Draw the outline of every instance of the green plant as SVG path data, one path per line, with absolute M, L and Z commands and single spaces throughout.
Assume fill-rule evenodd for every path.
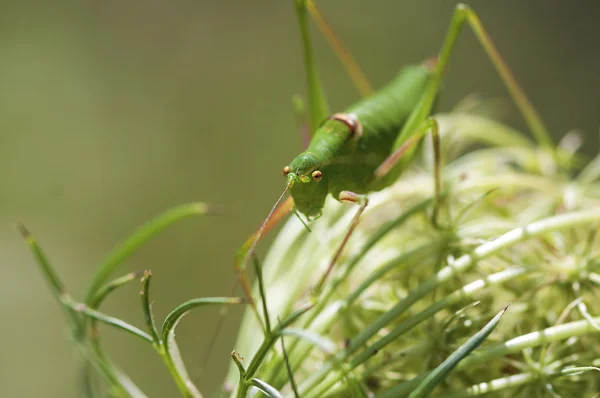
M 508 302 L 512 304 L 503 322 L 484 347 L 462 361 L 436 392 L 456 396 L 479 395 L 492 390 L 501 395 L 546 393 L 550 396 L 584 396 L 599 389 L 599 377 L 594 371 L 600 362 L 599 332 L 598 297 L 600 247 L 596 233 L 600 217 L 598 187 L 600 156 L 581 169 L 583 162 L 575 147 L 576 137 L 567 134 L 555 152 L 538 147 L 515 130 L 480 116 L 459 111 L 435 117 L 443 123 L 445 149 L 443 230 L 432 227 L 428 214 L 434 192 L 428 159 L 391 187 L 371 196 L 371 204 L 333 275 L 311 310 L 298 320 L 296 327 L 279 332 L 286 337 L 287 361 L 281 349 L 257 333 L 256 319 L 247 310 L 235 349 L 249 359 L 254 376 L 276 389 L 293 392 L 285 364 L 288 360 L 301 397 L 356 396 L 396 397 L 409 395 L 435 366 L 439 364 Z M 323 218 L 314 223 L 311 234 L 296 220 L 289 220 L 267 254 L 264 266 L 265 297 L 271 317 L 289 315 L 299 303 L 310 302 L 312 288 L 339 244 L 350 221 L 352 209 L 330 200 Z M 238 370 L 231 366 L 225 391 L 237 397 Z M 484 143 L 491 146 L 464 152 L 472 143 Z M 268 342 L 272 350 L 263 349 Z
M 600 155 L 588 163 L 577 151 L 580 139 L 569 133 L 555 148 L 537 115 L 518 88 L 474 14 L 465 6 L 458 6 L 435 73 L 407 119 L 397 121 L 408 135 L 393 148 L 400 154 L 408 141 L 411 152 L 429 129 L 439 125 L 443 150 L 424 149 L 421 162 L 401 164 L 405 176 L 385 189 L 360 200 L 358 213 L 329 198 L 310 234 L 298 220 L 290 219 L 269 251 L 263 267 L 252 253 L 271 215 L 240 252 L 237 273 L 248 296 L 261 299 L 246 312 L 222 394 L 242 398 L 261 392 L 273 398 L 286 394 L 304 398 L 361 396 L 389 397 L 437 395 L 459 397 L 487 394 L 534 396 L 578 396 L 599 391 L 600 345 L 596 344 L 600 323 L 598 298 L 600 247 L 596 231 L 600 221 Z M 110 359 L 99 339 L 98 321 L 116 327 L 150 344 L 158 352 L 183 397 L 202 397 L 183 364 L 173 335 L 184 313 L 199 306 L 246 303 L 237 297 L 197 298 L 177 306 L 157 328 L 150 308 L 150 271 L 132 273 L 110 280 L 123 262 L 152 237 L 183 218 L 211 213 L 208 205 L 197 203 L 177 207 L 148 222 L 109 254 L 99 267 L 81 303 L 71 297 L 33 236 L 21 225 L 21 230 L 68 319 L 75 344 L 82 354 L 81 391 L 86 398 L 102 395 L 142 397 L 146 396 Z M 469 22 L 495 65 L 537 139 L 538 145 L 514 129 L 465 109 L 427 119 L 437 95 L 443 68 L 462 23 Z M 141 276 L 141 299 L 146 331 L 98 311 L 107 294 Z M 314 130 L 327 112 L 319 86 L 311 63 L 308 69 L 313 112 L 309 115 Z M 243 276 L 245 262 L 253 258 L 257 279 L 253 292 Z M 308 37 L 305 6 L 313 3 L 297 0 L 303 35 Z M 367 134 L 375 137 L 384 131 L 397 134 L 398 124 Z M 373 122 L 395 112 L 394 108 L 371 117 Z M 344 133 L 352 135 L 361 130 L 338 124 Z M 314 179 L 316 184 L 324 177 L 320 170 L 310 170 Z M 508 303 L 513 303 L 501 326 L 497 327 Z M 439 163 L 443 163 L 443 192 L 437 191 L 441 185 Z M 93 370 L 105 381 L 101 386 L 94 382 Z M 386 105 L 385 96 L 374 102 Z M 343 123 L 351 115 L 336 118 Z M 376 146 L 365 148 L 367 156 Z
M 185 313 L 195 308 L 208 305 L 217 305 L 242 304 L 244 299 L 223 297 L 192 299 L 181 304 L 171 311 L 165 319 L 160 329 L 156 327 L 151 310 L 149 290 L 152 273 L 148 271 L 130 273 L 112 280 L 108 280 L 119 268 L 125 260 L 150 239 L 168 227 L 179 221 L 188 217 L 210 213 L 210 207 L 203 203 L 193 203 L 172 208 L 141 227 L 122 243 L 114 248 L 100 265 L 87 291 L 85 301 L 77 302 L 66 290 L 60 278 L 37 242 L 23 224 L 18 226 L 31 249 L 56 298 L 64 308 L 72 333 L 72 340 L 82 355 L 83 360 L 80 385 L 82 396 L 95 397 L 99 395 L 142 397 L 146 396 L 118 367 L 114 365 L 100 344 L 98 321 L 122 330 L 152 345 L 163 361 L 180 391 L 183 397 L 201 397 L 200 393 L 189 379 L 175 340 L 175 329 Z M 102 303 L 109 293 L 131 281 L 138 280 L 140 276 L 142 285 L 141 298 L 147 329 L 146 332 L 122 320 L 110 316 L 98 311 Z M 91 369 L 95 370 L 108 387 L 108 391 L 95 385 Z
M 393 186 L 372 196 L 371 203 L 333 274 L 316 300 L 310 294 L 352 219 L 353 210 L 332 200 L 327 202 L 327 211 L 309 234 L 298 220 L 290 218 L 273 244 L 262 267 L 256 260 L 257 282 L 255 289 L 265 326 L 259 325 L 251 310 L 246 310 L 224 392 L 240 397 L 256 388 L 271 396 L 296 393 L 301 397 L 365 396 L 369 391 L 379 397 L 409 396 L 453 352 L 507 304 L 512 304 L 500 326 L 491 333 L 482 347 L 465 357 L 434 392 L 437 396 L 470 396 L 493 391 L 500 395 L 584 396 L 600 389 L 597 373 L 600 361 L 598 300 L 600 246 L 596 232 L 600 219 L 600 156 L 582 168 L 583 158 L 575 151 L 573 135 L 567 135 L 554 153 L 540 148 L 516 131 L 497 122 L 460 109 L 450 114 L 436 116 L 442 123 L 444 150 L 444 204 L 440 217 L 444 229 L 433 228 L 428 214 L 432 202 L 431 165 L 426 156 Z M 202 396 L 188 378 L 172 334 L 184 312 L 202 305 L 243 303 L 240 298 L 206 298 L 191 300 L 177 307 L 167 316 L 160 330 L 154 324 L 149 303 L 150 272 L 132 273 L 109 281 L 121 263 L 154 235 L 181 219 L 211 212 L 204 203 L 178 206 L 146 224 L 111 252 L 100 267 L 82 304 L 66 293 L 62 283 L 31 233 L 20 227 L 57 298 L 63 306 L 72 329 L 75 344 L 83 355 L 82 392 L 95 397 L 97 386 L 91 382 L 92 369 L 102 377 L 112 396 L 146 396 L 110 359 L 100 344 L 97 321 L 117 327 L 153 345 L 185 398 Z M 146 332 L 98 311 L 109 292 L 142 276 L 142 305 L 146 321 Z M 466 151 L 472 143 L 484 143 L 488 146 Z M 243 390 L 236 390 L 242 376 Z

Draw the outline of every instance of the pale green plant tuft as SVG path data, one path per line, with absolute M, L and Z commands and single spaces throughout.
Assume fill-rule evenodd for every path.
M 300 305 L 314 301 L 315 306 L 286 331 L 287 358 L 301 398 L 364 396 L 387 397 L 409 396 L 426 376 L 476 333 L 506 305 L 512 303 L 499 327 L 441 383 L 432 395 L 471 396 L 493 391 L 505 397 L 517 393 L 521 396 L 587 396 L 600 389 L 598 373 L 589 368 L 584 372 L 568 372 L 569 368 L 589 367 L 600 360 L 599 329 L 600 243 L 595 233 L 600 223 L 600 204 L 597 159 L 581 171 L 584 160 L 577 152 L 572 135 L 567 135 L 555 153 L 539 148 L 516 130 L 484 117 L 461 112 L 438 116 L 444 133 L 444 205 L 439 229 L 434 227 L 430 219 L 433 184 L 428 147 L 423 149 L 424 159 L 387 190 L 369 195 L 370 203 L 335 270 L 318 299 L 310 294 L 337 249 L 356 209 L 329 199 L 322 217 L 311 226 L 312 234 L 294 217 L 288 221 L 272 245 L 265 260 L 263 274 L 269 318 L 284 318 Z M 279 344 L 264 350 L 265 339 L 253 314 L 247 310 L 234 348 L 252 363 L 259 362 L 255 373 L 245 377 L 256 377 L 287 396 L 293 396 L 285 359 Z M 240 383 L 236 366 L 231 367 L 227 378 L 228 386 Z M 235 389 L 228 394 L 239 397 L 246 395 Z M 468 150 L 474 143 L 485 144 L 477 149 Z

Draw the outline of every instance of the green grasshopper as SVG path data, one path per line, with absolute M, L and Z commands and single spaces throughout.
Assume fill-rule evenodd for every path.
M 261 236 L 291 210 L 301 213 L 309 220 L 319 218 L 326 198 L 330 194 L 340 201 L 357 204 L 359 207 L 343 240 L 315 289 L 318 293 L 342 252 L 368 203 L 367 194 L 388 187 L 401 175 L 413 158 L 417 144 L 431 131 L 434 145 L 434 201 L 431 220 L 436 225 L 441 199 L 441 185 L 438 125 L 431 112 L 439 92 L 443 73 L 458 35 L 465 23 L 470 25 L 478 40 L 489 57 L 533 134 L 542 145 L 551 149 L 552 143 L 545 126 L 509 70 L 476 14 L 467 5 L 458 4 L 451 19 L 450 26 L 438 56 L 422 63 L 404 68 L 389 84 L 375 93 L 371 93 L 367 83 L 355 62 L 335 35 L 312 0 L 294 0 L 301 33 L 307 82 L 309 131 L 311 139 L 307 149 L 291 161 L 282 171 L 287 181 L 287 186 L 260 227 L 239 250 L 236 259 L 237 274 L 247 296 L 251 299 L 251 291 L 243 275 L 243 271 Z M 349 72 L 357 87 L 366 97 L 343 112 L 330 115 L 323 88 L 320 83 L 313 55 L 307 15 L 312 16 Z M 291 198 L 283 200 L 289 191 Z

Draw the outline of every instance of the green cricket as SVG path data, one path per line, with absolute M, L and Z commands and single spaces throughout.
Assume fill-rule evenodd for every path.
M 443 74 L 456 40 L 465 23 L 469 25 L 494 66 L 533 134 L 541 144 L 549 148 L 552 144 L 545 126 L 518 84 L 496 48 L 477 15 L 467 5 L 457 4 L 439 55 L 416 65 L 405 67 L 388 85 L 373 93 L 358 66 L 332 30 L 312 0 L 295 0 L 295 8 L 300 27 L 307 85 L 308 130 L 310 135 L 310 142 L 305 150 L 281 170 L 287 181 L 285 189 L 260 227 L 237 252 L 236 267 L 238 278 L 251 302 L 251 291 L 243 272 L 262 235 L 291 211 L 304 215 L 309 222 L 320 216 L 326 197 L 330 194 L 339 201 L 357 204 L 359 207 L 343 240 L 314 290 L 317 294 L 337 261 L 368 203 L 367 193 L 387 188 L 406 170 L 424 136 L 431 132 L 434 151 L 434 197 L 431 219 L 435 226 L 441 202 L 440 150 L 437 121 L 431 115 L 434 104 L 439 93 Z M 361 101 L 342 112 L 330 114 L 327 102 L 314 60 L 308 22 L 310 14 L 348 71 L 355 84 L 364 97 Z M 292 198 L 283 200 L 288 192 Z

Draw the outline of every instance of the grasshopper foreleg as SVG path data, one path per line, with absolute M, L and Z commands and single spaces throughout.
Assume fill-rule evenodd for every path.
M 343 239 L 342 242 L 336 251 L 325 272 L 314 289 L 313 294 L 314 298 L 318 297 L 323 288 L 324 284 L 342 253 L 349 239 L 359 222 L 361 216 L 368 204 L 368 198 L 364 195 L 360 195 L 350 191 L 342 191 L 339 195 L 338 199 L 344 202 L 353 203 L 360 206 L 351 222 L 350 226 Z

